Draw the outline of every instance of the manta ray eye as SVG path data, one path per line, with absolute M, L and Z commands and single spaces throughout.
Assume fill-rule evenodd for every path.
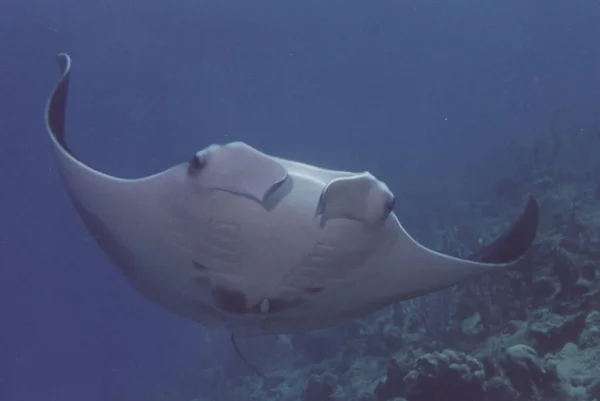
M 388 212 L 392 212 L 394 210 L 395 206 L 395 197 L 392 197 L 391 199 L 387 201 L 386 205 L 386 209 Z
M 204 168 L 206 164 L 206 162 L 204 158 L 196 154 L 195 154 L 188 163 L 188 172 L 193 173 L 198 171 Z

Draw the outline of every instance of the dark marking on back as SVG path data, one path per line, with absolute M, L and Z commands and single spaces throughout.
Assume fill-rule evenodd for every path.
M 310 294 L 316 294 L 321 292 L 325 289 L 322 287 L 309 287 L 305 289 L 306 292 Z
M 98 245 L 105 253 L 113 264 L 127 277 L 132 277 L 135 272 L 133 266 L 135 266 L 135 257 L 129 249 L 120 243 L 100 218 L 85 208 L 71 196 L 72 201 L 82 220 L 85 226 L 92 236 Z
M 224 311 L 229 313 L 238 315 L 247 313 L 247 297 L 243 292 L 223 287 L 224 286 L 216 286 L 211 292 L 215 306 Z

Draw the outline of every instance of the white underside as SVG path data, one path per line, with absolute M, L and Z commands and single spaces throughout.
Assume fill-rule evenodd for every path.
M 441 289 L 492 268 L 502 268 L 508 265 L 488 265 L 454 258 L 431 251 L 416 243 L 404 230 L 393 213 L 380 226 L 368 227 L 359 221 L 344 219 L 330 219 L 324 224 L 315 213 L 322 190 L 331 179 L 352 173 L 326 170 L 297 162 L 276 158 L 288 171 L 288 183 L 279 189 L 289 191 L 270 211 L 255 200 L 228 192 L 203 188 L 188 179 L 185 165 L 179 165 L 153 176 L 138 180 L 124 180 L 108 176 L 90 169 L 67 154 L 57 145 L 60 170 L 71 193 L 78 203 L 101 219 L 110 230 L 136 257 L 131 282 L 145 297 L 179 315 L 199 321 L 209 326 L 224 326 L 244 332 L 288 332 L 322 328 L 373 311 L 393 302 Z M 309 300 L 304 305 L 283 314 L 261 314 L 241 317 L 229 315 L 214 308 L 208 287 L 203 289 L 194 281 L 198 274 L 193 261 L 206 266 L 211 282 L 242 288 L 250 303 L 259 303 L 264 299 L 301 296 Z M 325 288 L 321 293 L 307 295 L 306 288 Z

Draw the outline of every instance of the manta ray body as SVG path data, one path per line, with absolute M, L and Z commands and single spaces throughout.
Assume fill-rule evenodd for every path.
M 323 328 L 373 312 L 388 305 L 445 288 L 480 274 L 510 268 L 522 261 L 535 236 L 538 223 L 538 204 L 530 195 L 522 215 L 501 237 L 469 259 L 461 259 L 430 250 L 416 242 L 404 229 L 394 213 L 395 197 L 385 184 L 367 172 L 356 173 L 330 170 L 265 154 L 242 142 L 212 145 L 196 153 L 187 161 L 154 175 L 138 179 L 122 179 L 102 173 L 85 164 L 67 145 L 65 131 L 65 116 L 72 60 L 67 54 L 58 54 L 61 78 L 49 98 L 46 110 L 46 123 L 66 189 L 85 226 L 111 261 L 141 294 L 169 311 L 212 327 L 225 327 L 233 333 L 290 333 Z

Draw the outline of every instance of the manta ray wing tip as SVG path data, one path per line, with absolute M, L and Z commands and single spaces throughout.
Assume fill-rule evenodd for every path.
M 68 53 L 59 53 L 55 56 L 57 63 L 58 63 L 61 70 L 61 71 L 65 71 L 70 65 L 71 63 L 71 59 Z
M 518 220 L 511 225 L 500 237 L 484 248 L 472 255 L 470 259 L 479 262 L 494 264 L 510 264 L 515 263 L 522 259 L 531 247 L 536 237 L 539 221 L 539 206 L 537 200 L 532 194 L 528 194 L 526 204 Z

